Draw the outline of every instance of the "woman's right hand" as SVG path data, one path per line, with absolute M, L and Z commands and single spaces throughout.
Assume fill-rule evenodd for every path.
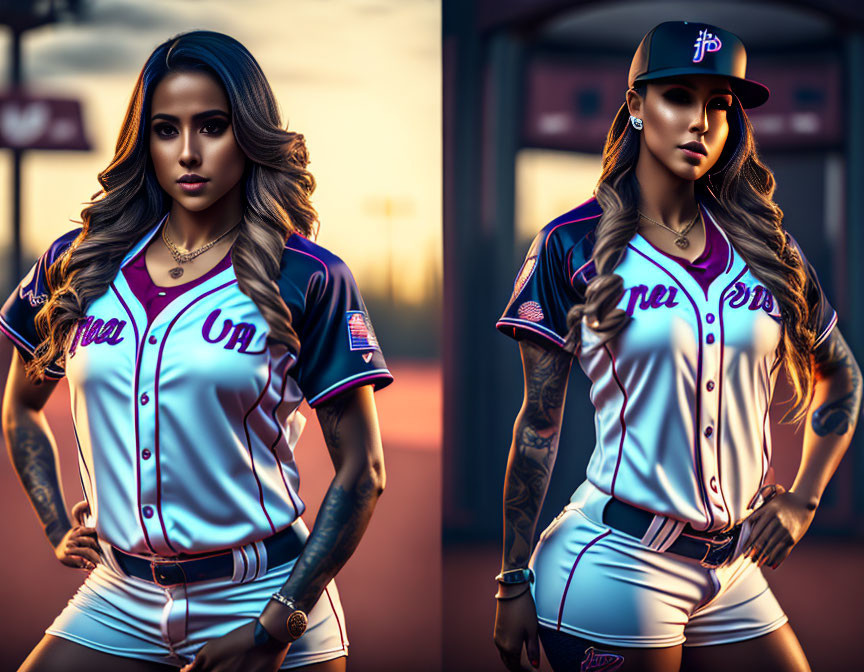
M 63 537 L 54 549 L 57 559 L 63 564 L 71 567 L 92 570 L 101 560 L 101 550 L 99 546 L 95 527 L 89 527 L 85 525 L 85 517 L 90 513 L 89 504 L 85 501 L 80 501 L 72 508 L 72 516 L 75 523 Z
M 494 640 L 505 666 L 512 672 L 530 672 L 530 668 L 524 667 L 521 662 L 521 653 L 524 646 L 532 667 L 539 668 L 540 653 L 536 607 L 530 590 L 526 590 L 520 596 L 508 599 L 498 599 L 494 632 Z M 502 587 L 502 589 L 524 589 L 522 585 Z

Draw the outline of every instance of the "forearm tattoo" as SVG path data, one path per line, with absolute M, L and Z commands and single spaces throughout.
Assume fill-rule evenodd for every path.
M 20 420 L 6 435 L 11 460 L 25 490 L 44 528 L 46 535 L 53 546 L 57 545 L 71 526 L 65 507 L 59 482 L 55 455 L 51 440 L 41 428 L 26 420 Z
M 566 353 L 542 350 L 538 354 L 526 349 L 526 397 L 514 431 L 514 443 L 505 481 L 504 496 L 504 564 L 509 567 L 525 567 L 530 556 L 535 528 L 554 463 L 560 431 L 562 409 L 572 357 Z
M 309 613 L 328 584 L 354 552 L 367 526 L 380 493 L 379 482 L 368 472 L 347 488 L 335 483 L 328 489 L 315 522 L 313 530 L 289 578 L 283 586 L 282 593 L 293 598 L 298 608 Z M 318 416 L 326 442 L 338 470 L 346 447 L 342 439 L 341 423 L 346 407 L 345 401 L 338 399 L 318 409 Z
M 823 377 L 839 377 L 842 381 L 842 388 L 812 413 L 811 427 L 818 436 L 826 436 L 830 434 L 843 435 L 854 429 L 860 408 L 862 393 L 862 378 L 860 369 L 841 333 L 835 328 L 824 343 L 813 353 L 818 373 Z

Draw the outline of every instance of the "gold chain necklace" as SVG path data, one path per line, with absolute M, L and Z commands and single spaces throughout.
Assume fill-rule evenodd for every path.
M 636 210 L 640 217 L 661 227 L 675 234 L 676 235 L 675 244 L 682 249 L 689 247 L 689 241 L 686 237 L 697 221 L 700 217 L 700 213 L 697 206 L 697 214 L 690 223 L 685 226 L 683 230 L 678 231 L 660 222 L 649 217 L 640 211 Z
M 183 275 L 184 270 L 180 265 L 187 263 L 209 249 L 239 226 L 239 222 L 214 239 L 202 246 L 192 251 L 183 251 L 172 241 L 168 237 L 167 233 L 168 219 L 166 219 L 166 223 L 162 230 L 162 237 L 163 241 L 169 250 L 177 266 L 169 270 L 169 274 L 172 278 L 177 279 Z

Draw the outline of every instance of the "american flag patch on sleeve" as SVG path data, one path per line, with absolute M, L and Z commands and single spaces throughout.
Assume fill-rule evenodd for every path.
M 364 311 L 346 311 L 349 340 L 349 348 L 351 351 L 362 350 L 380 350 L 377 339 L 374 333 L 370 320 Z

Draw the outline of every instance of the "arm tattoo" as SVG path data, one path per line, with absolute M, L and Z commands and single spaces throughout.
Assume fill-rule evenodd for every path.
M 862 389 L 862 378 L 860 369 L 847 344 L 836 326 L 827 340 L 813 353 L 818 373 L 823 377 L 837 377 L 843 382 L 839 397 L 835 395 L 813 412 L 811 425 L 815 433 L 820 436 L 831 434 L 844 435 L 855 427 L 861 403 Z
M 526 350 L 526 397 L 514 431 L 514 441 L 504 487 L 504 566 L 509 567 L 526 567 L 530 555 L 537 521 L 554 463 L 560 431 L 561 415 L 572 357 L 561 351 L 542 351 L 538 354 L 531 354 L 531 350 Z
M 307 613 L 312 609 L 327 585 L 349 558 L 357 546 L 368 524 L 381 489 L 374 477 L 367 473 L 347 488 L 333 482 L 326 493 L 312 531 L 289 578 L 283 586 L 281 592 L 292 597 L 299 608 Z M 317 411 L 323 434 L 337 470 L 342 462 L 347 442 L 343 441 L 340 425 L 347 406 L 347 399 L 342 396 L 320 407 Z
M 47 537 L 55 548 L 71 525 L 65 507 L 58 477 L 55 453 L 50 439 L 43 429 L 26 419 L 21 419 L 6 435 L 10 457 L 28 497 L 41 521 Z

